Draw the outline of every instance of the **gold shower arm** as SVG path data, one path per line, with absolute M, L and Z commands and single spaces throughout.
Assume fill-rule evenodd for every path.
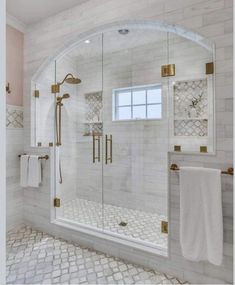
M 62 82 L 56 84 L 61 85 L 62 85 L 70 75 L 72 77 L 74 76 L 70 73 L 68 73 L 62 81 Z
M 74 76 L 70 73 L 68 73 L 61 82 L 60 82 L 56 84 L 51 85 L 51 93 L 56 94 L 54 93 L 59 93 L 60 91 L 60 87 L 65 81 L 68 77 L 69 76 Z

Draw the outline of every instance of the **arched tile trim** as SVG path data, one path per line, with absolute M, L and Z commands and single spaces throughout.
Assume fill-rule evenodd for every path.
M 51 56 L 47 58 L 44 62 L 38 69 L 34 75 L 33 74 L 32 80 L 36 82 L 40 76 L 43 71 L 53 62 L 64 56 L 64 55 L 68 53 L 87 38 L 97 35 L 101 33 L 119 29 L 121 28 L 136 29 L 144 28 L 148 29 L 164 31 L 173 33 L 190 40 L 200 45 L 209 51 L 214 52 L 214 43 L 211 41 L 205 38 L 199 34 L 189 30 L 177 25 L 167 23 L 166 21 L 159 21 L 139 20 L 131 21 L 123 21 L 115 22 L 103 25 L 87 31 L 82 33 L 75 34 Z

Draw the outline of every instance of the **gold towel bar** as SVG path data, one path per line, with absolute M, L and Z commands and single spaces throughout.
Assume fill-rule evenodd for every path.
M 221 174 L 233 175 L 233 168 L 231 168 L 233 167 L 229 168 L 225 171 L 221 171 Z M 171 170 L 176 171 L 180 170 L 180 169 L 177 164 L 171 164 L 170 169 Z
M 39 156 L 39 159 L 43 159 L 48 160 L 49 158 L 49 156 L 47 155 L 43 156 Z M 23 155 L 19 155 L 19 159 L 21 156 Z

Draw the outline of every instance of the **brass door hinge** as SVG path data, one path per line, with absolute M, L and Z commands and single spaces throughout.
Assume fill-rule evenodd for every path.
M 164 77 L 175 76 L 175 64 L 167 64 L 169 65 L 165 65 L 161 66 L 161 76 Z
M 203 153 L 207 153 L 207 146 L 200 146 L 200 152 Z
M 207 75 L 212 74 L 214 74 L 214 63 L 212 62 L 208 62 L 210 63 L 206 63 L 206 73 Z
M 168 222 L 166 221 L 161 221 L 161 232 L 164 233 L 168 234 Z
M 181 151 L 181 146 L 179 145 L 174 145 L 174 151 L 182 152 Z
M 60 207 L 61 203 L 60 202 L 60 198 L 54 198 L 54 207 Z
M 35 98 L 39 98 L 40 94 L 39 90 L 34 90 L 34 96 Z

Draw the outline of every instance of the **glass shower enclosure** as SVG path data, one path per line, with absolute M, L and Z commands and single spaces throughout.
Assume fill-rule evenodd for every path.
M 79 40 L 47 67 L 37 80 L 31 83 L 34 96 L 40 89 L 40 96 L 35 96 L 32 107 L 35 117 L 32 129 L 32 139 L 35 146 L 50 146 L 53 150 L 55 157 L 53 170 L 55 218 L 61 223 L 72 226 L 78 230 L 86 230 L 114 237 L 123 242 L 137 246 L 145 246 L 167 256 L 168 240 L 168 175 L 169 171 L 168 152 L 176 150 L 175 146 L 179 145 L 187 151 L 197 151 L 200 145 L 206 145 L 209 151 L 213 152 L 213 75 L 205 73 L 205 64 L 213 61 L 213 52 L 204 46 L 169 31 L 142 24 L 111 28 L 96 33 Z

